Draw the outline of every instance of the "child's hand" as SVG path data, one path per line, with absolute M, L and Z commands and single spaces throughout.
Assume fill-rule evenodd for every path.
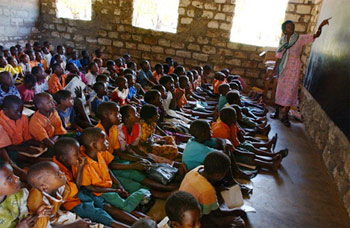
M 76 97 L 81 98 L 82 98 L 82 96 L 83 92 L 81 87 L 76 87 L 75 90 Z
M 41 217 L 50 217 L 52 214 L 52 206 L 48 205 L 43 205 L 36 211 L 36 215 L 40 218 Z
M 87 162 L 86 157 L 84 157 L 80 156 L 77 161 L 77 165 L 78 169 L 81 169 L 85 166 L 86 162 Z
M 37 220 L 37 216 L 33 215 L 31 215 L 24 219 L 19 222 L 15 227 L 16 228 L 29 228 L 34 227 L 35 224 Z
M 129 194 L 126 190 L 122 189 L 116 189 L 116 191 L 114 192 L 117 192 L 122 198 L 126 198 L 130 195 Z
M 148 163 L 143 160 L 141 161 L 135 162 L 134 164 L 134 168 L 137 170 L 144 171 L 148 169 L 151 165 L 151 164 L 149 161 Z

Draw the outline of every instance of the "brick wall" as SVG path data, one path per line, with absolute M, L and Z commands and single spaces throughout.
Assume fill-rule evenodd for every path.
M 8 48 L 18 43 L 24 45 L 27 41 L 31 40 L 32 41 L 37 39 L 37 35 L 39 32 L 37 27 L 40 11 L 40 7 L 39 0 L 0 0 L 0 44 Z
M 229 42 L 230 31 L 235 7 L 235 0 L 180 0 L 177 34 L 159 32 L 138 28 L 131 26 L 133 6 L 131 0 L 112 1 L 108 0 L 93 0 L 93 12 L 91 22 L 56 18 L 55 2 L 51 0 L 41 0 L 41 40 L 51 40 L 54 45 L 63 44 L 80 50 L 85 49 L 92 51 L 100 46 L 106 54 L 104 57 L 113 59 L 128 51 L 136 61 L 143 59 L 151 60 L 152 67 L 156 62 L 163 62 L 166 56 L 173 56 L 176 61 L 188 67 L 209 63 L 217 70 L 226 67 L 231 69 L 232 73 L 244 76 L 248 83 L 261 86 L 265 75 L 265 68 L 263 64 L 263 58 L 258 56 L 264 49 L 259 47 Z M 290 0 L 286 14 L 286 19 L 291 19 L 296 22 L 296 31 L 303 33 L 314 31 L 315 17 L 318 11 L 317 5 L 322 0 Z M 304 63 L 311 48 L 307 48 L 303 59 Z M 257 15 L 257 18 L 251 17 L 256 21 L 261 15 Z

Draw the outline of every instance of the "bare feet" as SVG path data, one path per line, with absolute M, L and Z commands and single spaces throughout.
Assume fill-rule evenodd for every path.
M 282 160 L 282 156 L 279 154 L 276 156 L 280 158 L 279 159 L 275 161 L 274 162 L 274 163 L 271 168 L 272 171 L 277 171 L 280 166 L 280 164 Z

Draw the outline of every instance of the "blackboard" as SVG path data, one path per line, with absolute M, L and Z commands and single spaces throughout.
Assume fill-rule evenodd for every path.
M 329 17 L 333 17 L 330 21 L 330 25 L 324 27 L 322 35 L 313 43 L 304 81 L 304 86 L 321 106 L 326 113 L 343 132 L 349 139 L 350 137 L 350 51 L 350 0 L 323 0 L 317 26 L 325 19 Z

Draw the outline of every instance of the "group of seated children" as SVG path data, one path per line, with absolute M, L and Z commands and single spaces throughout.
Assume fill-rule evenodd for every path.
M 215 73 L 211 84 L 211 67 L 207 65 L 189 70 L 167 57 L 164 63 L 156 64 L 152 73 L 148 60 L 141 61 L 139 68 L 128 53 L 114 61 L 103 59 L 101 50 L 95 50 L 95 56 L 91 57 L 87 51 L 83 51 L 81 60 L 77 51 L 59 45 L 54 53 L 49 42 L 40 43 L 35 42 L 33 47 L 29 42 L 24 49 L 18 44 L 8 51 L 0 47 L 0 226 L 5 227 L 143 227 L 157 227 L 156 222 L 162 221 L 162 227 L 245 227 L 246 214 L 243 210 L 229 208 L 219 192 L 238 185 L 244 195 L 251 194 L 252 189 L 240 184 L 237 179 L 252 179 L 260 169 L 276 172 L 288 153 L 288 148 L 275 152 L 277 134 L 269 139 L 270 126 L 266 118 L 267 108 L 253 97 L 243 94 L 244 79 L 237 75 L 231 75 L 227 68 Z M 165 206 L 166 218 L 147 217 L 147 213 L 161 200 L 166 200 Z M 173 170 L 175 174 L 167 180 L 168 175 L 167 170 Z

